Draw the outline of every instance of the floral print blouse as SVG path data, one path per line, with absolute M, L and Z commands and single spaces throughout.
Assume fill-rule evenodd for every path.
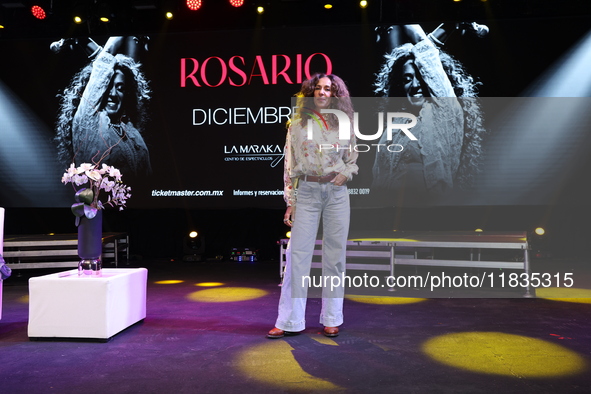
M 310 120 L 313 130 L 312 139 L 308 139 L 308 127 L 300 120 L 293 123 L 288 129 L 286 139 L 284 165 L 284 199 L 288 207 L 295 204 L 295 194 L 294 185 L 296 178 L 304 175 L 321 176 L 340 173 L 351 180 L 353 175 L 358 173 L 358 167 L 356 163 L 359 153 L 355 150 L 356 140 L 352 129 L 349 139 L 339 139 L 338 129 L 326 128 L 326 122 L 316 122 Z

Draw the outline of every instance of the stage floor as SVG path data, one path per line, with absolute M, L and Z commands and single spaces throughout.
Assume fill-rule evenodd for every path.
M 299 335 L 273 340 L 265 338 L 265 333 L 274 326 L 280 289 L 276 261 L 247 263 L 229 262 L 202 262 L 145 261 L 121 266 L 148 268 L 147 315 L 145 320 L 116 335 L 107 343 L 76 341 L 30 341 L 27 335 L 28 311 L 28 277 L 46 274 L 47 270 L 21 270 L 4 282 L 3 313 L 0 322 L 0 389 L 7 393 L 210 393 L 225 392 L 248 393 L 288 393 L 313 391 L 431 393 L 589 393 L 591 389 L 591 296 L 583 292 L 583 297 L 558 300 L 516 297 L 487 299 L 481 292 L 473 298 L 361 298 L 345 300 L 345 322 L 338 337 L 329 339 L 321 335 L 318 322 L 320 299 L 308 299 L 307 329 Z M 552 267 L 557 271 L 574 273 L 575 284 L 589 279 L 591 270 L 586 261 L 533 259 L 531 271 Z

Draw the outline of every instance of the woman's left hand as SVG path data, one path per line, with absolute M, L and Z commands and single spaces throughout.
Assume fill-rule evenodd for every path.
M 345 176 L 341 174 L 339 174 L 330 182 L 333 182 L 335 185 L 340 186 L 344 185 L 348 180 L 349 179 Z

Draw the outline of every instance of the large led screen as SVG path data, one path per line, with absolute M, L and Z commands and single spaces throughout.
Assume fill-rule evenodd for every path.
M 298 107 L 294 97 L 305 80 L 315 73 L 336 74 L 346 82 L 360 123 L 355 148 L 359 170 L 349 183 L 352 207 L 444 205 L 536 205 L 585 202 L 589 188 L 590 148 L 591 37 L 588 18 L 561 20 L 531 20 L 435 24 L 272 29 L 164 34 L 147 36 L 52 38 L 0 41 L 3 59 L 0 63 L 0 207 L 67 207 L 73 203 L 73 185 L 60 182 L 70 163 L 101 162 L 117 167 L 132 190 L 128 208 L 283 208 L 283 162 L 287 125 Z

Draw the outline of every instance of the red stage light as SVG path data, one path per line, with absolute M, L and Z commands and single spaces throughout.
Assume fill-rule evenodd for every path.
M 31 11 L 32 15 L 36 18 L 42 20 L 46 18 L 46 14 L 43 8 L 37 5 L 33 5 L 35 6 L 32 6 Z
M 186 4 L 189 9 L 195 11 L 199 9 L 202 5 L 202 0 L 186 0 Z
M 230 4 L 235 7 L 239 7 L 243 5 L 244 4 L 244 0 L 229 0 Z

